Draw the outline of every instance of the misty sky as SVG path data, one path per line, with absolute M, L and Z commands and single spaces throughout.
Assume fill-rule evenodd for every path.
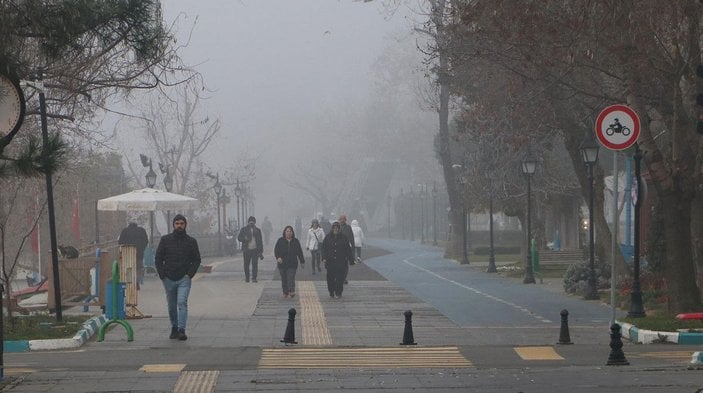
M 308 158 L 310 152 L 297 125 L 308 124 L 327 107 L 363 101 L 371 92 L 370 67 L 392 41 L 392 37 L 410 29 L 407 9 L 401 8 L 391 16 L 379 2 L 366 3 L 349 0 L 211 0 L 203 1 L 181 0 L 164 0 L 162 4 L 165 22 L 178 21 L 178 44 L 185 44 L 191 25 L 193 29 L 189 45 L 179 51 L 185 64 L 194 65 L 203 76 L 207 87 L 214 91 L 207 103 L 207 113 L 222 120 L 220 142 L 213 146 L 211 157 L 225 158 L 242 149 L 250 149 L 263 157 L 257 165 L 257 213 L 265 215 L 261 210 L 277 208 L 280 190 L 279 172 L 286 167 L 282 161 Z

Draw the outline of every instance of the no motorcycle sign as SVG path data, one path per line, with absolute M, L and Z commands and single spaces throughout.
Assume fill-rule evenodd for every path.
M 625 105 L 612 105 L 602 110 L 597 118 L 595 126 L 595 132 L 598 139 L 603 146 L 611 150 L 625 150 L 637 141 L 640 131 L 640 120 L 636 113 L 629 107 Z

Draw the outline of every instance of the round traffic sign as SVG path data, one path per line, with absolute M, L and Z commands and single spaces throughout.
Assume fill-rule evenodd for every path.
M 595 131 L 598 141 L 605 147 L 611 150 L 623 150 L 631 146 L 637 141 L 640 131 L 640 122 L 639 118 L 633 109 L 625 105 L 613 105 L 607 107 L 601 111 L 597 118 L 595 126 Z

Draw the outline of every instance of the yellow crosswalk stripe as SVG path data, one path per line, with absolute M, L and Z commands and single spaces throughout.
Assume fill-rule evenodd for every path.
M 320 346 L 333 344 L 327 324 L 324 312 L 317 293 L 314 282 L 310 281 L 302 281 L 298 283 L 298 290 L 300 295 L 302 336 L 302 344 Z
M 286 348 L 264 349 L 261 356 L 259 367 L 263 369 L 340 368 L 468 368 L 474 365 L 459 352 L 458 347 L 408 347 L 386 348 Z
M 524 360 L 564 360 L 564 358 L 558 354 L 556 352 L 553 347 L 549 346 L 538 346 L 536 347 L 515 347 L 514 349 L 517 354 Z
M 145 364 L 138 370 L 149 373 L 164 372 L 164 373 L 171 372 L 179 372 L 185 368 L 186 364 Z
M 684 361 L 688 362 L 692 359 L 693 351 L 658 351 L 656 352 L 647 352 L 631 355 L 633 356 L 627 355 L 627 357 L 638 358 L 645 358 L 662 359 L 676 361 Z
M 172 393 L 210 393 L 214 392 L 214 389 L 219 376 L 219 371 L 213 370 L 208 371 L 186 371 L 181 373 L 173 389 Z

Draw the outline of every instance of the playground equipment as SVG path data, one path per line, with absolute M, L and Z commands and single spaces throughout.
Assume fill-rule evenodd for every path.
M 119 281 L 119 263 L 115 260 L 112 267 L 112 281 L 110 284 L 112 287 L 112 305 L 111 303 L 112 310 L 111 319 L 99 328 L 98 342 L 104 341 L 105 332 L 108 326 L 114 323 L 122 325 L 127 332 L 127 341 L 129 342 L 133 341 L 133 330 L 130 324 L 125 319 L 119 319 L 118 310 L 118 296 L 120 284 Z

